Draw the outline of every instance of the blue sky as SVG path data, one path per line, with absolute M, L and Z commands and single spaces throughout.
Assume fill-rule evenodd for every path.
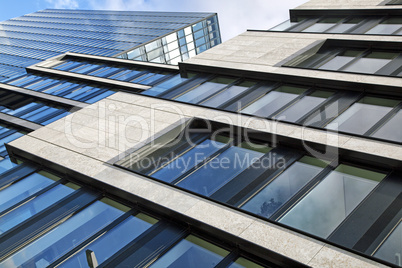
M 308 0 L 282 0 L 278 1 L 274 0 L 2 0 L 2 6 L 0 13 L 0 21 L 20 16 L 40 10 L 48 8 L 98 9 L 121 10 L 127 10 L 168 11 L 182 11 L 217 12 L 218 14 L 222 36 L 224 41 L 233 37 L 249 29 L 255 29 L 266 30 L 289 18 L 288 10 L 302 4 Z

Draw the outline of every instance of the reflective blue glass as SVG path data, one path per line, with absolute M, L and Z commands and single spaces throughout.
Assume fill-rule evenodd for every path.
M 12 265 L 19 266 L 23 266 L 29 263 L 33 262 L 42 267 L 45 267 L 81 242 L 101 229 L 114 220 L 119 216 L 123 214 L 123 212 L 102 202 L 97 201 L 69 219 L 54 229 L 40 237 L 11 256 L 0 263 L 0 266 L 7 266 Z
M 49 190 L 37 197 L 22 205 L 8 213 L 0 217 L 0 234 L 5 232 L 27 219 L 40 212 L 68 195 L 74 191 L 73 189 L 68 187 L 64 185 L 58 185 L 53 188 Z
M 0 192 L 0 212 L 8 208 L 13 205 L 14 205 L 35 193 L 52 184 L 54 181 L 42 175 L 35 173 L 22 180 L 17 182 L 1 191 Z
M 139 218 L 132 216 L 130 217 L 114 228 L 93 242 L 88 245 L 61 265 L 60 267 L 68 267 L 75 268 L 79 267 L 86 268 L 87 264 L 85 250 L 89 249 L 93 251 L 95 254 L 98 264 L 102 263 L 126 245 L 152 226 L 152 224 Z
M 292 166 L 288 168 L 280 175 L 271 182 L 240 208 L 268 218 L 275 212 L 291 197 L 295 194 L 307 183 L 324 168 L 300 162 L 295 162 Z
M 161 169 L 153 174 L 152 173 L 152 177 L 168 182 L 171 182 L 199 163 L 217 151 L 221 148 L 227 144 L 207 139 L 184 154 Z
M 263 153 L 258 152 L 238 147 L 231 147 L 211 160 L 177 184 L 178 186 L 206 196 L 209 196 L 228 182 L 245 169 L 251 165 L 263 155 Z
M 170 250 L 153 264 L 149 267 L 155 268 L 174 267 L 183 267 L 202 268 L 215 267 L 223 258 L 229 254 L 229 252 L 197 237 L 190 235 L 185 239 L 181 241 Z

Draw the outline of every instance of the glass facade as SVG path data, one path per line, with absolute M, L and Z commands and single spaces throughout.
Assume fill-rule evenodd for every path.
M 347 89 L 341 90 L 327 89 L 323 87 L 301 85 L 279 82 L 247 79 L 233 76 L 224 76 L 205 73 L 188 73 L 183 76 L 173 70 L 154 70 L 149 67 L 129 67 L 89 61 L 68 58 L 60 61 L 55 61 L 49 68 L 62 71 L 86 75 L 90 80 L 92 76 L 149 86 L 148 90 L 138 90 L 134 93 L 166 99 L 255 116 L 299 124 L 300 125 L 324 128 L 352 134 L 378 138 L 398 143 L 402 143 L 402 136 L 398 128 L 392 127 L 401 123 L 399 113 L 402 103 L 400 99 L 383 96 L 378 97 L 365 93 L 352 92 Z M 25 75 L 7 80 L 8 84 L 76 100 L 92 103 L 115 92 L 98 86 L 88 86 L 37 75 Z M 347 50 L 343 54 L 322 65 L 328 69 L 337 67 L 351 61 L 363 53 L 359 50 Z M 373 58 L 377 54 L 373 52 L 367 55 L 367 60 L 378 60 Z M 394 54 L 384 53 L 378 53 L 387 57 Z M 370 68 L 374 68 L 372 64 L 362 63 Z M 364 115 L 371 113 L 369 117 Z
M 133 59 L 173 64 L 186 59 L 220 43 L 221 43 L 218 23 L 216 14 L 210 13 L 145 12 L 125 11 L 99 11 L 77 10 L 46 9 L 0 23 L 0 82 L 5 79 L 25 72 L 24 68 L 44 60 L 66 52 L 71 52 L 112 57 L 116 56 Z M 137 50 L 121 54 L 136 47 L 140 50 L 146 48 L 146 56 L 140 59 L 133 56 Z M 181 36 L 186 31 L 185 35 Z
M 269 30 L 272 31 L 298 32 L 315 33 L 361 34 L 392 35 L 402 35 L 402 18 L 395 16 L 385 16 L 383 17 L 379 16 L 370 15 L 366 16 L 315 16 L 299 18 L 294 21 L 287 21 Z
M 272 148 L 267 140 L 258 140 L 244 132 L 244 136 L 230 135 L 226 132 L 229 126 L 215 126 L 213 122 L 206 124 L 205 120 L 195 119 L 182 126 L 182 131 L 173 130 L 158 138 L 158 142 L 148 144 L 115 163 L 118 166 L 222 203 L 237 209 L 265 219 L 271 220 L 306 233 L 394 263 L 391 258 L 401 250 L 399 227 L 391 223 L 385 230 L 375 227 L 373 220 L 364 220 L 368 218 L 378 217 L 377 221 L 387 222 L 386 218 L 393 217 L 397 218 L 402 211 L 397 203 L 377 204 L 375 211 L 369 207 L 383 199 L 385 193 L 382 188 L 401 188 L 400 174 L 396 171 L 377 169 L 369 165 L 353 165 L 346 161 L 354 161 L 351 156 L 341 157 L 340 163 L 334 165 L 330 160 L 320 159 L 299 150 L 282 144 Z M 183 240 L 159 261 L 166 263 L 180 263 L 187 267 L 191 262 L 186 255 L 190 250 L 206 256 L 204 261 L 200 261 L 204 267 L 211 267 L 228 253 L 215 247 L 191 241 Z M 359 237 L 354 237 L 356 245 L 350 243 L 350 236 L 354 236 L 356 221 L 361 222 L 359 227 L 370 232 L 362 232 Z M 373 240 L 368 248 L 364 250 L 357 248 L 361 239 Z M 397 200 L 400 192 L 389 189 L 388 195 L 390 199 Z M 388 216 L 382 213 L 392 208 L 393 212 Z M 160 267 L 157 261 L 154 266 Z
M 119 55 L 119 58 L 153 62 L 157 63 L 176 64 L 200 53 L 221 43 L 221 40 L 218 21 L 216 14 L 207 18 L 192 25 L 188 26 L 170 34 L 127 52 Z
M 239 265 L 252 265 L 247 267 L 261 267 L 257 263 L 243 257 L 235 248 L 225 245 L 208 237 L 201 236 L 178 224 L 172 224 L 167 219 L 138 210 L 127 204 L 82 185 L 71 182 L 68 178 L 51 173 L 31 165 L 24 164 L 8 166 L 3 165 L 4 159 L 0 164 L 6 169 L 0 173 L 0 241 L 3 246 L 0 251 L 0 266 L 37 267 L 88 267 L 87 251 L 92 252 L 98 264 L 117 266 L 129 260 L 131 265 L 145 265 L 155 267 L 218 267 L 221 262 Z M 140 256 L 134 261 L 135 256 Z M 270 265 L 268 261 L 264 265 Z

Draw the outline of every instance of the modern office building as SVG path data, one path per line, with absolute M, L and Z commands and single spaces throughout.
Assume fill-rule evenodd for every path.
M 3 80 L 0 89 L 4 91 L 1 114 L 3 145 L 0 182 L 0 267 L 289 267 L 364 267 L 401 266 L 402 242 L 402 96 L 401 92 L 402 52 L 402 7 L 395 1 L 313 0 L 290 11 L 290 20 L 270 30 L 250 30 L 177 66 L 128 59 L 130 53 L 114 57 L 73 52 L 63 53 L 26 67 L 25 73 Z
M 69 10 L 48 9 L 5 21 L 0 23 L 0 81 L 24 71 L 24 68 L 52 57 L 68 52 L 82 53 L 94 55 L 113 57 L 171 64 L 176 64 L 221 43 L 217 14 L 210 13 L 185 13 L 161 12 L 106 11 Z

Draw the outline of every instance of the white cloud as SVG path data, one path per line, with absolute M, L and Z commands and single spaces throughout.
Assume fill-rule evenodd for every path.
M 208 12 L 214 12 L 218 13 L 219 23 L 223 41 L 231 38 L 249 29 L 266 30 L 288 19 L 289 17 L 289 9 L 293 8 L 306 2 L 308 0 L 282 0 L 278 1 L 266 0 L 177 0 L 89 0 L 91 8 L 96 9 L 122 10 L 143 11 L 167 11 Z
M 50 4 L 53 7 L 51 8 L 62 9 L 75 9 L 79 7 L 78 1 L 76 0 L 46 0 L 46 2 Z

